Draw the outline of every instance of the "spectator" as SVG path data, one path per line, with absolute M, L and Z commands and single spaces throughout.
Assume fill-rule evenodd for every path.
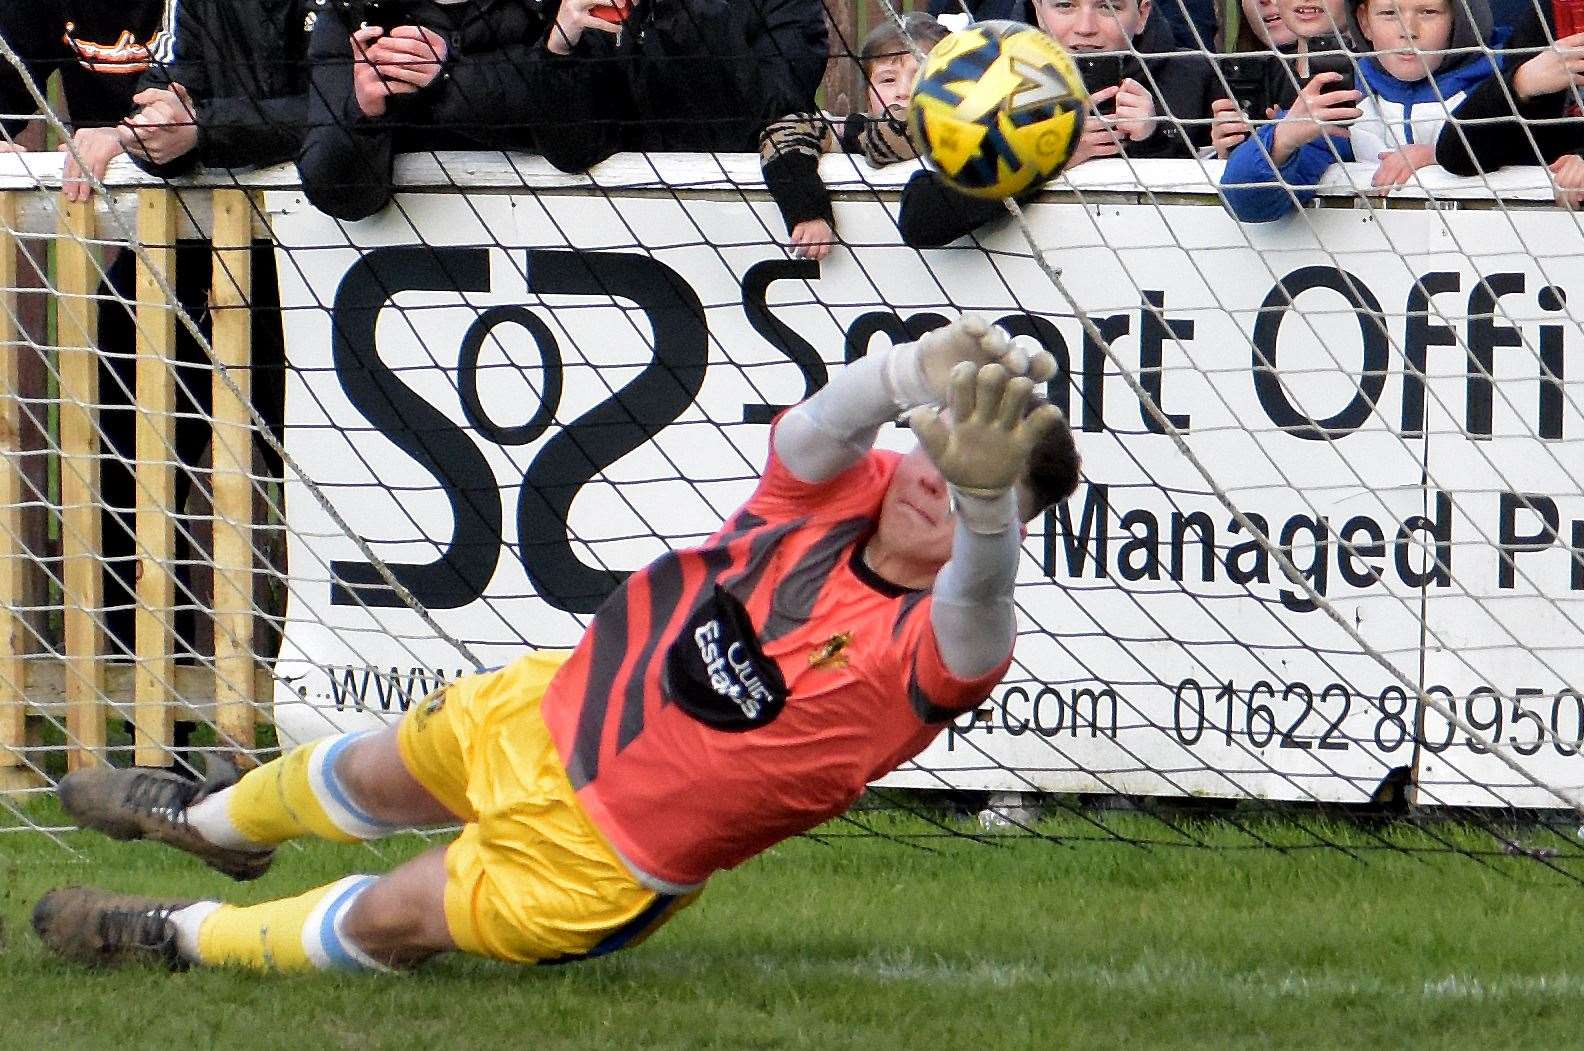
M 64 144 L 58 148 L 66 155 L 62 192 L 68 201 L 83 202 L 92 195 L 92 179 L 102 179 L 111 161 L 123 151 L 115 126 L 131 111 L 137 77 L 147 69 L 153 56 L 165 48 L 166 0 L 6 0 L 0 7 L 0 33 L 22 60 L 31 81 L 40 88 L 52 73 L 59 72 L 73 130 L 71 150 Z M 10 115 L 0 121 L 0 149 L 17 150 L 16 139 L 29 122 L 20 115 L 35 113 L 38 107 L 23 78 L 9 62 L 0 62 L 0 114 Z
M 355 220 L 374 214 L 389 202 L 394 154 L 421 150 L 530 148 L 534 143 L 531 126 L 562 100 L 534 80 L 550 21 L 543 0 L 422 0 L 377 4 L 336 0 L 334 8 L 323 9 L 311 33 L 308 128 L 298 160 L 305 195 L 320 209 L 337 218 Z M 566 0 L 565 7 L 590 1 Z
M 1217 9 L 1214 0 L 1161 0 L 1158 11 L 1165 19 L 1177 46 L 1186 50 L 1205 51 L 1212 47 L 1217 27 Z M 929 0 L 927 10 L 950 29 L 961 29 L 970 21 L 1005 19 L 1028 21 L 1025 10 L 1027 0 Z
M 868 112 L 843 118 L 829 113 L 796 113 L 769 124 L 761 137 L 760 150 L 765 180 L 788 228 L 793 255 L 816 260 L 825 259 L 836 239 L 831 199 L 817 171 L 820 155 L 838 150 L 863 154 L 873 167 L 914 159 L 918 154 L 907 133 L 907 109 L 918 64 L 910 45 L 926 52 L 947 34 L 944 27 L 921 12 L 907 14 L 900 29 L 888 18 L 870 32 L 861 47 L 859 60 L 868 88 Z
M 1552 4 L 1543 3 L 1515 28 L 1506 50 L 1510 57 L 1505 72 L 1474 89 L 1446 125 L 1436 143 L 1436 161 L 1453 174 L 1468 176 L 1483 174 L 1510 165 L 1546 165 L 1551 172 L 1558 205 L 1577 209 L 1584 184 L 1584 121 L 1578 120 L 1581 112 L 1579 89 L 1584 83 L 1584 53 L 1567 50 L 1584 48 L 1584 32 L 1559 39 Z
M 623 24 L 614 24 L 591 15 L 591 9 L 611 0 L 563 0 L 545 48 L 553 57 L 578 59 L 548 66 L 562 121 L 554 140 L 541 144 L 546 157 L 560 169 L 579 172 L 621 150 L 739 152 L 756 150 L 765 125 L 790 113 L 810 112 L 828 59 L 828 34 L 822 0 L 633 0 Z
M 1222 177 L 1224 201 L 1234 215 L 1245 222 L 1271 221 L 1312 200 L 1319 177 L 1336 161 L 1371 160 L 1380 162 L 1371 185 L 1384 191 L 1411 180 L 1413 171 L 1435 163 L 1435 141 L 1444 123 L 1469 92 L 1496 72 L 1489 58 L 1478 49 L 1489 44 L 1491 25 L 1487 0 L 1419 0 L 1411 7 L 1399 7 L 1396 0 L 1359 0 L 1350 11 L 1352 37 L 1367 44 L 1375 54 L 1357 60 L 1364 90 L 1340 89 L 1342 74 L 1324 71 L 1306 82 L 1292 108 L 1233 151 Z
M 1032 0 L 1022 11 L 1072 52 L 1089 88 L 1092 110 L 1104 118 L 1087 120 L 1068 169 L 1097 158 L 1124 156 L 1132 159 L 1192 156 L 1196 148 L 1209 142 L 1210 105 L 1220 92 L 1212 65 L 1201 53 L 1177 50 L 1164 19 L 1152 13 L 1152 0 Z M 952 190 L 930 172 L 920 172 L 904 188 L 898 224 L 905 242 L 915 247 L 940 247 L 1007 213 L 1000 202 L 972 198 Z
M 168 47 L 143 76 L 134 100 L 140 108 L 120 127 L 120 141 L 132 159 L 150 173 L 166 177 L 186 173 L 198 165 L 223 168 L 271 164 L 296 158 L 306 111 L 308 25 L 318 6 L 311 0 L 171 0 Z M 114 637 L 129 640 L 132 634 L 135 480 L 126 462 L 135 458 L 136 334 L 132 317 L 122 309 L 101 310 L 101 432 L 107 447 L 118 454 L 102 463 L 101 485 L 106 509 L 102 551 L 113 572 L 107 583 L 108 628 Z M 284 411 L 284 351 L 273 245 L 261 239 L 252 246 L 251 390 L 255 406 L 279 437 Z M 193 470 L 204 461 L 210 438 L 212 369 L 210 360 L 184 326 L 177 326 L 173 367 L 177 381 L 173 458 L 185 469 L 175 472 L 175 506 L 185 508 L 194 488 Z M 207 337 L 213 263 L 209 244 L 196 239 L 179 242 L 173 279 L 177 299 Z M 199 593 L 206 584 L 188 572 L 194 558 L 183 529 L 177 534 L 177 572 L 183 595 Z M 108 282 L 128 300 L 135 299 L 135 267 L 132 255 L 124 253 L 109 270 Z M 173 622 L 177 636 L 196 649 L 204 649 L 191 602 L 181 602 Z M 261 444 L 258 455 L 264 475 L 279 478 L 283 465 L 273 450 Z
M 300 149 L 307 115 L 307 32 L 320 7 L 314 0 L 171 0 L 172 47 L 168 62 L 156 63 L 143 77 L 134 101 L 141 109 L 121 126 L 120 144 L 138 165 L 153 174 L 170 177 L 198 166 L 225 168 L 268 165 L 295 160 Z
M 62 192 L 65 201 L 80 203 L 92 198 L 94 180 L 102 181 L 111 162 L 123 152 L 116 125 L 131 112 L 138 77 L 170 49 L 166 0 L 54 0 L 8 0 L 0 6 L 0 33 L 22 61 L 27 79 L 8 62 L 0 61 L 0 140 L 0 149 L 14 150 L 38 107 L 28 82 L 41 91 L 49 75 L 59 73 L 72 140 L 58 148 L 65 155 Z M 109 247 L 102 256 L 107 278 L 98 290 L 99 368 L 100 403 L 105 406 L 130 405 L 128 389 L 118 377 L 136 370 L 130 316 L 122 302 L 136 301 L 133 256 Z M 99 498 L 106 507 L 101 524 L 108 566 L 104 578 L 105 622 L 111 636 L 130 649 L 132 638 L 132 576 L 130 515 L 122 517 L 117 510 L 131 506 L 131 486 L 118 483 L 131 475 L 116 457 L 102 457 Z M 133 455 L 130 423 L 124 444 L 106 436 L 108 448 L 121 456 Z M 43 397 L 43 391 L 28 390 L 24 397 Z M 118 339 L 117 325 L 129 335 Z
M 1225 78 L 1229 96 L 1212 102 L 1211 144 L 1217 156 L 1223 159 L 1254 130 L 1251 121 L 1269 119 L 1282 109 L 1291 108 L 1301 85 L 1310 76 L 1311 55 L 1325 53 L 1333 66 L 1339 65 L 1345 51 L 1346 0 L 1324 0 L 1324 5 L 1290 0 L 1241 0 L 1242 21 L 1231 42 L 1223 42 L 1223 51 L 1232 53 L 1217 62 L 1221 77 Z
M 821 0 L 636 0 L 615 6 L 607 0 L 473 0 L 464 7 L 438 0 L 415 0 L 381 25 L 354 26 L 346 19 L 322 19 L 310 45 L 314 67 L 308 138 L 299 163 L 309 200 L 334 216 L 354 220 L 374 213 L 389 200 L 392 154 L 417 149 L 535 148 L 560 169 L 580 172 L 620 150 L 749 152 L 757 147 L 759 132 L 770 119 L 810 108 L 827 58 L 826 28 Z M 600 17 L 602 11 L 621 11 L 621 22 Z
M 1076 57 L 1096 109 L 1110 119 L 1089 124 L 1071 165 L 1098 157 L 1126 155 L 1131 158 L 1192 156 L 1195 148 L 1208 142 L 1210 105 L 1219 94 L 1213 67 L 1202 53 L 1177 49 L 1165 20 L 1154 10 L 1151 0 L 1032 0 L 1038 24 Z

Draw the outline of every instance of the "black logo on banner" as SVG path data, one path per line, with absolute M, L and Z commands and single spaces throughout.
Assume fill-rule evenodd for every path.
M 565 521 L 581 488 L 672 424 L 695 400 L 707 368 L 708 348 L 703 306 L 689 284 L 666 264 L 637 253 L 530 249 L 523 254 L 528 286 L 533 293 L 622 299 L 638 304 L 652 329 L 652 359 L 632 381 L 553 434 L 528 467 L 517 496 L 518 555 L 537 593 L 556 608 L 576 613 L 594 613 L 626 574 L 586 564 L 574 551 Z M 371 424 L 434 477 L 451 505 L 454 523 L 451 538 L 439 540 L 436 560 L 426 564 L 389 563 L 390 570 L 421 604 L 433 609 L 460 608 L 480 599 L 495 571 L 502 548 L 503 500 L 496 478 L 471 434 L 448 418 L 380 358 L 376 338 L 377 316 L 391 298 L 404 291 L 490 292 L 489 248 L 406 246 L 370 250 L 347 272 L 338 289 L 332 320 L 334 363 L 346 396 Z M 484 310 L 462 341 L 459 386 L 466 414 L 478 433 L 502 445 L 535 440 L 554 418 L 561 391 L 561 357 L 552 331 L 530 312 L 513 306 Z M 476 359 L 489 331 L 502 324 L 516 324 L 532 335 L 547 377 L 541 409 L 522 427 L 502 427 L 485 418 L 477 394 Z M 404 604 L 369 563 L 334 561 L 332 604 L 398 607 Z M 645 342 L 634 329 L 634 345 Z
M 787 694 L 786 682 L 774 660 L 764 653 L 745 608 L 733 595 L 716 585 L 712 597 L 691 617 L 666 654 L 665 674 L 668 697 L 689 715 L 718 730 L 739 732 L 770 724 L 783 710 Z

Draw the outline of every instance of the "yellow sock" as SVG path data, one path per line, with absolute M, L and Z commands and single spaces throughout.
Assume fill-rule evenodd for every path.
M 191 944 L 198 964 L 225 965 L 280 972 L 334 969 L 386 970 L 341 934 L 342 919 L 359 893 L 378 879 L 370 875 L 356 875 L 297 896 L 249 906 L 218 905 L 189 918 L 197 927 Z M 186 918 L 179 912 L 175 918 L 179 932 Z
M 215 797 L 218 802 L 223 797 L 226 815 L 235 829 L 252 842 L 270 846 L 304 835 L 337 842 L 357 842 L 389 834 L 393 828 L 367 815 L 352 800 L 335 773 L 335 763 L 345 747 L 360 734 L 348 734 L 307 744 L 245 774 L 236 785 Z

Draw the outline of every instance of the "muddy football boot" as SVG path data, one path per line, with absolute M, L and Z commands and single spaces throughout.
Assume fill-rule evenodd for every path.
M 70 887 L 51 890 L 36 904 L 32 916 L 32 927 L 47 947 L 60 956 L 90 966 L 108 968 L 130 963 L 155 964 L 172 969 L 184 969 L 186 965 L 177 951 L 176 930 L 169 916 L 192 902 L 163 900 L 118 894 L 87 887 Z
M 99 766 L 70 773 L 58 784 L 57 793 L 62 806 L 82 827 L 94 829 L 118 840 L 146 839 L 168 844 L 193 855 L 236 880 L 256 880 L 270 867 L 275 851 L 248 851 L 218 846 L 204 839 L 188 822 L 188 809 L 204 798 L 235 783 L 236 775 L 227 765 L 222 772 L 199 784 L 166 770 L 141 768 L 122 769 Z

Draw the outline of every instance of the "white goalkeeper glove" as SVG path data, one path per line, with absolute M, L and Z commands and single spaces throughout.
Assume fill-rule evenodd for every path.
M 1062 413 L 1048 402 L 1029 412 L 1035 384 L 1026 376 L 1012 376 L 1005 367 L 994 363 L 977 366 L 967 361 L 959 363 L 950 374 L 949 424 L 941 410 L 931 406 L 917 408 L 909 417 L 910 425 L 946 482 L 970 496 L 986 500 L 1000 498 L 1024 473 L 1030 453 L 1053 427 L 1062 421 Z
M 1035 383 L 1044 383 L 1056 374 L 1055 358 L 1032 336 L 1009 337 L 1004 330 L 988 324 L 983 318 L 971 314 L 962 316 L 945 327 L 931 331 L 918 341 L 892 348 L 886 363 L 886 377 L 891 393 L 897 404 L 905 408 L 933 404 L 944 404 L 949 394 L 953 369 L 962 362 L 978 366 L 995 363 L 1001 366 L 1012 376 L 1026 376 Z

